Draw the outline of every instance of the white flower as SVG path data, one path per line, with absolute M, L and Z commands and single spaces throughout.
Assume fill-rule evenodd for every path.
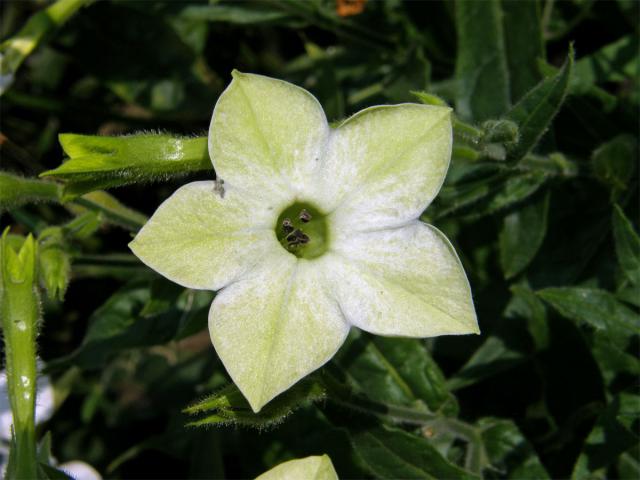
M 330 128 L 320 104 L 309 92 L 288 83 L 263 76 L 233 72 L 234 79 L 216 103 L 209 133 L 209 153 L 220 182 L 193 182 L 180 188 L 160 206 L 129 247 L 148 266 L 187 288 L 219 290 L 210 310 L 209 325 L 212 342 L 228 372 L 255 410 L 330 359 L 342 345 L 351 325 L 379 335 L 419 337 L 479 332 L 468 282 L 454 249 L 440 231 L 417 220 L 441 188 L 450 160 L 452 137 L 450 108 L 412 104 L 371 107 L 358 113 L 334 128 Z
M 329 456 L 325 454 L 321 456 L 312 456 L 300 459 L 296 459 L 284 462 L 271 469 L 257 477 L 255 480 L 299 480 L 303 479 L 316 480 L 339 480 Z

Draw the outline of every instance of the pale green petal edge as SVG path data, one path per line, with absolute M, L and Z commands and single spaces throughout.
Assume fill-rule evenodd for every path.
M 265 404 L 313 371 L 319 368 L 333 357 L 346 338 L 349 328 L 336 302 L 331 296 L 321 268 L 316 268 L 323 260 L 299 260 L 282 250 L 284 256 L 267 258 L 262 264 L 244 278 L 220 291 L 214 300 L 209 313 L 209 329 L 212 342 L 229 375 L 248 401 L 254 411 L 258 412 Z
M 309 189 L 313 182 L 318 160 L 321 155 L 331 130 L 322 107 L 316 97 L 303 88 L 289 82 L 261 75 L 241 72 L 233 69 L 231 82 L 218 99 L 214 108 L 209 128 L 208 141 L 209 153 L 215 170 L 223 180 L 238 184 L 244 183 L 243 188 L 268 188 L 272 197 L 276 195 L 287 196 L 291 199 Z M 285 111 L 292 115 L 298 115 L 297 120 L 279 118 L 266 120 L 256 114 L 255 107 L 242 85 L 257 81 L 279 90 L 283 89 L 291 91 L 271 113 Z M 239 127 L 223 121 L 221 111 L 226 109 L 250 111 L 249 126 L 237 132 L 256 130 L 256 137 L 231 139 L 217 133 L 225 129 L 233 129 Z M 239 105 L 230 106 L 231 97 L 240 91 L 248 106 L 244 109 Z M 276 129 L 269 135 L 262 130 L 266 127 L 272 129 L 278 121 L 284 121 L 289 128 L 282 132 Z M 282 91 L 271 95 L 266 88 L 262 98 L 282 97 Z M 256 148 L 257 143 L 259 148 L 248 159 L 243 155 Z M 264 182 L 264 177 L 269 177 L 269 185 Z M 281 132 L 280 142 L 276 141 Z
M 325 454 L 321 456 L 312 456 L 304 458 L 291 460 L 280 464 L 257 477 L 255 480 L 338 480 L 337 474 L 329 456 Z
M 170 280 L 188 288 L 210 290 L 218 290 L 248 272 L 269 251 L 281 249 L 272 229 L 273 214 L 264 203 L 251 200 L 240 190 L 227 188 L 224 194 L 216 191 L 214 181 L 199 181 L 184 185 L 163 202 L 129 245 L 132 252 L 145 264 Z
M 450 165 L 453 140 L 451 121 L 452 109 L 445 107 L 405 103 L 404 104 L 375 106 L 363 109 L 341 123 L 332 133 L 335 138 L 329 141 L 324 160 L 324 173 L 319 182 L 331 180 L 319 190 L 324 202 L 328 203 L 336 224 L 358 230 L 358 225 L 362 223 L 364 231 L 373 223 L 377 227 L 393 228 L 409 220 L 417 219 L 438 194 L 444 182 Z M 352 169 L 342 162 L 343 157 L 356 159 Z M 384 124 L 397 125 L 402 131 L 393 133 Z M 367 161 L 379 154 L 381 161 Z M 407 129 L 401 127 L 405 125 L 414 129 L 407 134 Z M 404 142 L 403 135 L 408 137 Z M 338 185 L 350 186 L 345 188 Z
M 342 310 L 350 324 L 374 334 L 380 335 L 422 338 L 445 335 L 480 334 L 469 281 L 453 245 L 441 231 L 431 225 L 416 221 L 402 228 L 425 228 L 431 231 L 446 249 L 447 260 L 438 266 L 434 261 L 433 269 L 449 269 L 455 277 L 454 297 L 428 286 L 428 282 L 419 287 L 417 279 L 428 277 L 428 270 L 418 262 L 408 262 L 403 271 L 393 262 L 385 263 L 382 254 L 375 262 L 357 258 L 357 251 L 350 256 L 344 251 L 340 252 L 340 240 L 334 253 L 339 259 L 331 272 L 339 277 L 334 283 L 336 294 Z M 360 235 L 379 235 L 388 232 L 401 232 L 397 229 L 390 231 L 383 230 Z M 449 305 L 433 303 L 430 298 L 447 301 Z M 418 269 L 414 272 L 407 270 L 407 266 Z M 457 315 L 452 315 L 449 309 L 457 311 Z M 417 311 L 421 304 L 425 311 Z M 429 288 L 435 293 L 430 297 Z M 354 240 L 351 248 L 358 243 Z
M 368 107 L 359 111 L 339 124 L 338 129 L 356 121 L 361 121 L 360 117 L 379 110 L 387 109 L 419 108 L 436 112 L 439 111 L 448 119 L 450 127 L 450 134 L 448 138 L 449 148 L 449 155 L 446 156 L 445 165 L 443 169 L 443 174 L 439 176 L 438 186 L 434 188 L 433 192 L 425 203 L 424 210 L 429 206 L 440 191 L 444 182 L 451 163 L 453 142 L 453 134 L 452 121 L 453 109 L 449 107 L 438 106 L 434 105 L 426 105 L 407 102 L 405 103 L 390 105 L 381 105 Z

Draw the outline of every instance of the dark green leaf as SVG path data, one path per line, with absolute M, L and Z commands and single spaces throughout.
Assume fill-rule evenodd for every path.
M 464 119 L 482 120 L 500 115 L 507 111 L 510 105 L 509 74 L 506 54 L 502 20 L 502 12 L 500 0 L 490 0 L 485 2 L 465 1 L 456 1 L 455 6 L 458 46 L 458 53 L 456 63 L 457 93 L 456 110 Z
M 412 339 L 373 337 L 361 333 L 357 338 L 346 346 L 335 360 L 335 364 L 340 366 L 348 384 L 357 392 L 365 395 L 373 400 L 390 404 L 410 406 L 427 411 L 443 411 L 450 414 L 457 412 L 457 406 L 455 400 L 446 388 L 445 379 L 438 366 L 429 354 L 421 341 Z
M 208 312 L 213 292 L 202 291 L 198 292 L 187 290 L 182 298 L 171 309 L 150 317 L 143 317 L 142 312 L 150 297 L 150 290 L 146 283 L 136 281 L 116 293 L 91 315 L 87 332 L 81 346 L 70 355 L 49 363 L 49 368 L 59 368 L 72 364 L 84 369 L 100 368 L 110 357 L 124 350 L 132 348 L 165 343 L 178 336 L 183 324 L 190 322 L 190 317 Z
M 526 319 L 529 332 L 534 342 L 536 349 L 543 350 L 549 346 L 550 334 L 545 305 L 535 293 L 527 287 L 523 285 L 515 285 L 510 288 L 514 295 L 504 314 L 509 318 L 524 318 Z
M 617 466 L 619 478 L 629 479 L 640 478 L 640 441 L 634 447 L 630 448 L 628 452 L 623 453 L 618 459 Z
M 500 473 L 500 478 L 519 479 L 545 479 L 550 478 L 548 473 L 540 461 L 535 451 L 513 421 L 493 418 L 483 418 L 478 421 L 478 426 L 481 430 L 481 434 L 487 456 L 492 469 Z
M 575 65 L 575 75 L 572 87 L 579 93 L 585 93 L 590 85 L 612 82 L 621 82 L 634 79 L 637 75 L 640 67 L 640 61 L 638 55 L 638 37 L 632 34 L 623 37 L 603 47 L 590 55 L 579 59 Z
M 638 287 L 634 286 L 630 286 L 620 290 L 616 292 L 616 297 L 621 300 L 637 307 L 640 307 L 640 295 L 638 295 Z
M 602 145 L 592 153 L 592 163 L 594 172 L 598 179 L 610 187 L 615 191 L 623 191 L 627 189 L 627 185 L 632 177 L 637 164 L 638 143 L 631 135 L 620 135 Z
M 563 68 L 555 75 L 545 79 L 532 89 L 506 114 L 505 118 L 514 122 L 518 125 L 520 133 L 520 139 L 518 143 L 509 153 L 510 161 L 517 162 L 533 149 L 550 125 L 552 120 L 561 107 L 567 92 L 569 83 L 572 77 L 573 61 L 573 49 L 571 49 Z
M 499 239 L 501 265 L 506 278 L 514 277 L 525 269 L 537 253 L 546 235 L 549 204 L 549 192 L 516 210 L 505 217 Z
M 638 358 L 637 352 L 633 347 L 634 343 L 639 340 L 637 336 L 612 335 L 608 332 L 596 331 L 593 334 L 590 342 L 593 355 L 599 367 L 606 384 L 610 385 L 615 381 L 617 376 L 621 374 L 627 374 L 636 377 L 640 376 L 640 358 Z
M 148 218 L 139 212 L 125 206 L 114 197 L 103 191 L 94 191 L 77 198 L 74 201 L 68 208 L 75 213 L 80 214 L 86 213 L 87 210 L 98 213 L 101 219 L 107 222 L 135 232 L 145 224 Z
M 635 424 L 640 418 L 640 397 L 634 394 L 622 393 L 614 398 L 613 400 L 602 413 L 593 429 L 587 438 L 586 443 L 575 465 L 572 476 L 575 480 L 599 478 L 608 478 L 606 471 L 607 467 L 615 463 L 620 455 L 636 444 L 640 439 Z
M 384 426 L 378 426 L 350 435 L 356 453 L 366 467 L 376 478 L 385 479 L 395 479 L 399 478 L 414 479 L 473 479 L 478 478 L 473 474 L 458 467 L 446 460 L 426 439 L 395 428 Z
M 621 303 L 609 292 L 596 289 L 575 287 L 546 288 L 537 292 L 540 297 L 551 305 L 564 316 L 572 320 L 587 324 L 597 330 L 602 330 L 612 335 L 624 332 L 635 335 L 640 329 L 640 316 Z
M 477 204 L 466 216 L 469 218 L 474 219 L 501 211 L 527 199 L 541 188 L 549 177 L 545 173 L 537 172 L 528 172 L 530 173 L 518 174 L 509 177 L 485 199 Z
M 486 378 L 514 367 L 515 366 L 526 359 L 525 355 L 520 351 L 510 348 L 503 339 L 495 336 L 490 336 L 485 341 L 474 353 L 464 366 L 446 383 L 450 390 L 457 390 L 478 382 Z
M 149 299 L 140 313 L 141 316 L 146 317 L 150 317 L 167 311 L 177 302 L 178 298 L 184 291 L 183 287 L 163 278 L 157 278 L 152 281 L 151 286 Z
M 64 471 L 61 470 L 44 463 L 39 463 L 38 466 L 39 472 L 43 477 L 44 479 L 51 480 L 74 480 L 72 476 L 67 475 Z
M 540 2 L 534 1 L 518 1 L 502 0 L 503 18 L 506 52 L 509 72 L 510 95 L 513 102 L 517 101 L 541 80 L 541 76 L 537 67 L 538 60 L 545 57 L 545 49 L 542 32 L 541 21 Z
M 614 205 L 613 222 L 613 230 L 618 261 L 624 273 L 629 280 L 636 288 L 636 293 L 640 293 L 637 289 L 640 288 L 640 238 L 634 229 L 632 224 L 618 205 Z

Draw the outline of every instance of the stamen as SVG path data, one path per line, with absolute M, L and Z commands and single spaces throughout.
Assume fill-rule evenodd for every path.
M 282 226 L 284 233 L 288 234 L 294 230 L 294 228 L 293 224 L 289 218 L 285 218 L 282 222 Z
M 286 238 L 287 242 L 289 246 L 294 246 L 307 244 L 310 240 L 310 238 L 300 230 L 296 229 L 294 232 L 289 234 Z
M 299 219 L 303 222 L 305 223 L 309 222 L 312 218 L 311 214 L 305 209 L 302 209 L 302 210 L 299 215 Z

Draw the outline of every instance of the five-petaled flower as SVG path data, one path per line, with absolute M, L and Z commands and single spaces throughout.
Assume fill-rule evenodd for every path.
M 202 181 L 184 185 L 165 201 L 129 246 L 144 263 L 171 280 L 188 288 L 218 291 L 208 315 L 211 340 L 226 369 L 256 412 L 274 397 L 332 358 L 344 341 L 351 325 L 379 335 L 421 337 L 479 332 L 468 281 L 453 247 L 441 232 L 417 219 L 440 190 L 450 162 L 452 139 L 450 108 L 410 104 L 366 108 L 331 129 L 319 103 L 310 93 L 289 83 L 262 76 L 233 72 L 233 80 L 215 105 L 209 133 L 209 151 L 217 176 L 225 182 Z

